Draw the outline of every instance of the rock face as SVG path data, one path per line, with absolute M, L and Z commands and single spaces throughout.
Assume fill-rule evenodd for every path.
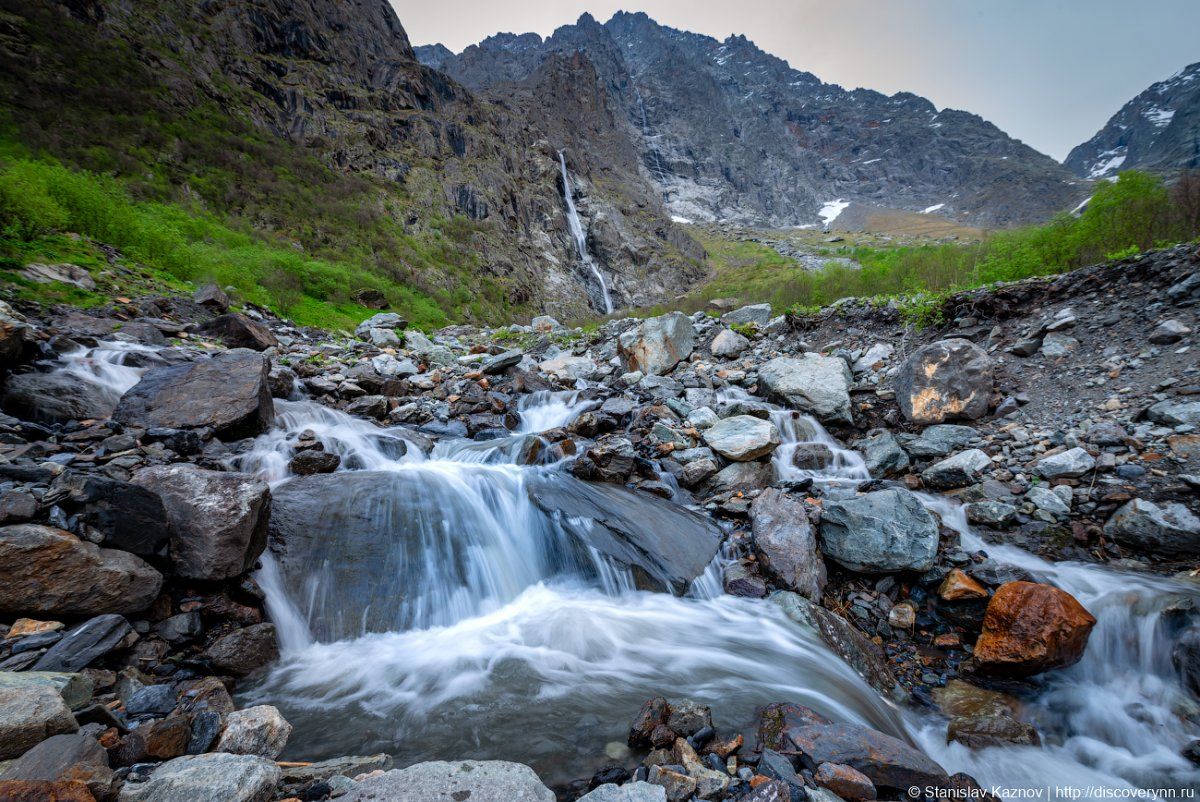
M 975 646 L 974 655 L 982 670 L 989 673 L 1016 676 L 1027 676 L 1075 664 L 1082 656 L 1091 631 L 1096 622 L 1095 618 L 1068 593 L 1049 585 L 1019 581 L 1006 583 L 999 588 L 988 604 L 983 630 Z
M 864 573 L 885 573 L 897 571 L 924 571 L 932 567 L 937 552 L 939 529 L 937 522 L 912 493 L 897 488 L 869 493 L 852 499 L 827 503 L 823 510 L 820 528 L 821 542 L 825 555 L 852 571 Z
M 751 508 L 754 548 L 766 567 L 788 588 L 812 600 L 819 601 L 826 581 L 825 566 L 803 504 L 777 489 L 769 488 L 753 501 Z
M 171 527 L 170 557 L 175 572 L 183 577 L 202 580 L 229 579 L 250 570 L 265 548 L 270 510 L 270 492 L 265 482 L 245 474 L 211 471 L 184 464 L 145 468 L 135 475 L 134 482 L 161 495 Z
M 632 329 L 621 334 L 618 340 L 618 351 L 626 372 L 639 371 L 647 375 L 661 375 L 667 373 L 677 364 L 691 355 L 694 345 L 694 328 L 690 319 L 678 311 L 658 317 L 647 319 Z
M 273 762 L 259 757 L 215 752 L 206 754 L 178 757 L 158 767 L 146 782 L 140 783 L 127 782 L 122 788 L 118 802 L 267 802 L 274 798 L 275 787 L 279 782 L 280 770 Z
M 220 353 L 211 359 L 148 371 L 137 385 L 127 392 L 113 412 L 113 418 L 121 423 L 152 428 L 211 428 L 218 437 L 232 439 L 255 435 L 264 430 L 275 417 L 268 376 L 269 362 L 265 357 L 250 350 L 237 349 Z
M 7 566 L 4 582 L 0 583 L 0 610 L 52 614 L 72 614 L 105 612 L 132 613 L 145 609 L 157 596 L 162 583 L 162 576 L 140 558 L 127 552 L 101 548 L 62 530 L 34 524 L 0 527 L 0 564 Z
M 21 688 L 0 688 L 0 760 L 16 758 L 51 736 L 78 731 L 79 726 L 60 695 L 51 688 L 34 686 Z
M 730 460 L 741 462 L 754 460 L 769 454 L 781 443 L 779 432 L 772 423 L 747 415 L 738 415 L 720 420 L 704 432 L 703 439 L 714 451 Z
M 1115 512 L 1104 525 L 1105 534 L 1115 539 L 1119 545 L 1170 557 L 1186 557 L 1200 553 L 1200 519 L 1181 503 L 1168 503 L 1161 506 L 1143 499 L 1131 499 Z
M 847 363 L 839 358 L 824 357 L 806 353 L 802 359 L 782 357 L 771 360 L 759 368 L 760 380 L 770 396 L 781 403 L 810 414 L 826 423 L 852 424 L 853 420 L 848 389 L 854 380 Z
M 203 334 L 220 339 L 230 348 L 243 348 L 261 352 L 280 343 L 273 333 L 263 324 L 239 313 L 232 313 L 220 316 L 202 325 L 199 330 Z
M 987 413 L 993 386 L 993 361 L 985 352 L 967 339 L 953 338 L 932 343 L 916 350 L 902 365 L 894 379 L 894 388 L 901 411 L 906 419 L 918 424 L 935 424 L 955 419 L 979 419 Z
M 363 780 L 341 799 L 345 802 L 372 802 L 383 800 L 390 802 L 531 802 L 555 802 L 555 794 L 543 785 L 531 768 L 521 764 L 498 761 L 467 761 L 454 762 L 435 761 L 417 764 L 402 770 L 395 770 Z

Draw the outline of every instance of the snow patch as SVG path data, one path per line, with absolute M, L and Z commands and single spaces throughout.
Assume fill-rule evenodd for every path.
M 850 202 L 839 199 L 832 201 L 826 202 L 818 213 L 823 222 L 826 227 L 830 226 L 837 218 L 850 204 Z
M 939 203 L 923 209 L 921 214 L 931 214 L 941 209 L 945 206 L 945 203 Z
M 1143 116 L 1154 125 L 1161 128 L 1169 125 L 1175 114 L 1175 110 L 1169 110 L 1159 109 L 1155 107 L 1143 112 Z
M 1099 154 L 1097 161 L 1089 172 L 1088 179 L 1094 179 L 1102 177 L 1120 168 L 1126 160 L 1126 155 L 1122 152 L 1125 148 L 1121 148 L 1105 151 Z
M 1073 215 L 1081 213 L 1094 196 L 1090 196 L 1085 199 L 1073 209 L 1069 212 Z
M 680 224 L 692 224 L 694 221 L 686 217 L 681 216 L 677 215 L 671 215 L 672 222 Z
M 876 158 L 863 162 L 862 163 L 863 166 L 875 163 L 882 161 L 882 159 L 880 158 Z

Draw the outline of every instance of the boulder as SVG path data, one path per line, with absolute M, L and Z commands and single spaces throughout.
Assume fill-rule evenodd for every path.
M 252 755 L 272 760 L 276 759 L 285 747 L 292 728 L 275 707 L 268 705 L 259 705 L 228 713 L 224 718 L 224 727 L 219 737 L 215 751 L 244 755 Z
M 972 599 L 986 599 L 989 593 L 985 587 L 960 569 L 954 567 L 946 576 L 938 588 L 938 597 L 945 601 L 960 601 Z
M 159 556 L 165 553 L 170 533 L 162 500 L 156 493 L 138 485 L 95 474 L 84 474 L 67 471 L 55 480 L 51 491 L 57 496 L 60 507 L 103 536 L 103 545 L 146 557 Z
M 455 762 L 439 761 L 420 763 L 401 770 L 393 770 L 361 780 L 349 793 L 339 798 L 345 802 L 464 802 L 555 802 L 555 796 L 528 766 L 511 762 L 466 760 Z
M 282 782 L 290 784 L 294 784 L 325 780 L 335 775 L 351 777 L 376 771 L 387 771 L 393 769 L 394 761 L 389 755 L 381 753 L 368 756 L 344 756 L 306 764 L 282 767 Z
M 268 378 L 269 361 L 262 355 L 243 348 L 219 353 L 211 359 L 149 370 L 137 384 L 123 396 L 113 413 L 114 419 L 127 425 L 149 428 L 209 428 L 221 439 L 238 439 L 255 435 L 266 429 L 275 416 Z
M 720 321 L 730 326 L 751 324 L 761 328 L 767 325 L 771 318 L 771 306 L 768 302 L 759 304 L 747 305 L 723 314 Z
M 713 356 L 717 358 L 734 358 L 750 347 L 751 343 L 748 338 L 730 329 L 722 329 L 712 341 L 710 349 Z
M 1191 329 L 1180 321 L 1172 319 L 1167 319 L 1160 323 L 1151 333 L 1148 338 L 1150 343 L 1158 345 L 1166 345 L 1178 342 L 1191 333 Z
M 1082 476 L 1093 469 L 1096 464 L 1095 459 L 1089 455 L 1087 451 L 1080 447 L 1076 447 L 1040 460 L 1034 465 L 1034 472 L 1048 479 L 1065 478 L 1076 478 Z
M 518 349 L 512 349 L 490 357 L 483 362 L 480 368 L 481 372 L 486 375 L 493 375 L 501 373 L 508 369 L 517 365 L 520 363 L 524 355 L 522 351 Z
M 25 373 L 9 377 L 4 392 L 4 408 L 23 418 L 50 423 L 66 422 L 73 420 L 104 419 L 111 415 L 120 398 L 118 392 L 98 383 L 82 380 L 77 376 L 65 372 L 53 373 Z
M 1180 635 L 1172 651 L 1172 662 L 1179 674 L 1183 685 L 1195 696 L 1200 697 L 1200 628 L 1193 626 Z
M 770 485 L 774 478 L 774 469 L 770 462 L 735 462 L 722 469 L 711 478 L 711 487 L 714 492 L 736 492 L 747 493 L 765 488 Z
M 814 779 L 820 786 L 828 789 L 843 799 L 858 800 L 874 800 L 877 795 L 874 785 L 866 775 L 851 766 L 834 763 L 821 763 L 814 775 Z
M 178 757 L 158 766 L 144 783 L 125 782 L 117 802 L 268 802 L 275 798 L 275 790 L 280 778 L 280 770 L 272 761 L 254 756 L 216 752 Z
M 243 348 L 255 351 L 262 351 L 280 344 L 277 339 L 267 326 L 240 313 L 230 313 L 215 318 L 201 325 L 198 330 L 201 334 L 222 340 L 228 348 Z
M 539 369 L 544 373 L 554 376 L 563 381 L 575 381 L 581 379 L 587 380 L 595 377 L 598 369 L 596 364 L 591 359 L 581 356 L 573 356 L 569 354 L 563 354 L 539 363 Z
M 352 294 L 353 300 L 359 305 L 369 309 L 384 309 L 388 307 L 389 303 L 384 293 L 378 289 L 370 288 L 361 288 Z
M 955 717 L 950 720 L 947 731 L 947 741 L 960 743 L 972 749 L 981 749 L 998 746 L 1018 745 L 1023 746 L 1041 746 L 1041 740 L 1036 728 L 1032 725 L 1018 720 L 1007 714 L 963 717 Z
M 582 479 L 623 484 L 628 480 L 634 468 L 637 453 L 627 438 L 616 435 L 606 435 L 595 442 L 572 466 L 573 474 Z
M 986 673 L 1022 677 L 1072 665 L 1081 659 L 1096 620 L 1073 596 L 1053 586 L 1029 582 L 1018 581 L 1004 584 L 995 593 L 988 605 L 982 633 L 974 646 L 974 655 L 982 671 Z
M 167 466 L 153 466 L 137 472 L 133 478 L 134 483 L 157 493 L 162 499 L 171 530 L 170 559 L 175 572 L 185 578 L 212 581 L 233 578 L 251 569 L 266 546 L 271 497 L 267 484 L 247 474 L 212 471 L 181 463 Z
M 905 449 L 911 456 L 924 459 L 943 457 L 965 446 L 973 439 L 978 437 L 978 433 L 973 427 L 953 424 L 935 424 L 925 428 L 919 436 L 905 443 Z
M 1033 504 L 1039 509 L 1058 515 L 1069 515 L 1071 510 L 1069 505 L 1056 493 L 1051 489 L 1043 485 L 1034 485 L 1025 495 L 1026 500 Z
M 1111 515 L 1104 527 L 1105 534 L 1124 547 L 1171 557 L 1190 557 L 1200 553 L 1200 519 L 1181 503 L 1173 502 L 1159 505 L 1147 500 L 1135 498 L 1127 502 Z
M 926 571 L 934 565 L 939 539 L 939 525 L 913 493 L 899 489 L 889 489 L 869 493 L 850 499 L 827 502 L 823 509 L 820 527 L 821 544 L 825 555 L 852 571 L 863 573 L 885 573 L 897 571 Z
M 530 325 L 532 329 L 536 332 L 544 334 L 562 330 L 564 328 L 561 323 L 554 318 L 548 315 L 540 315 L 533 318 Z
M 639 371 L 647 375 L 661 375 L 667 373 L 681 361 L 686 359 L 691 355 L 694 345 L 694 328 L 690 318 L 680 312 L 673 312 L 663 316 L 646 319 L 636 326 L 620 334 L 618 338 L 618 353 L 627 372 Z
M 96 660 L 127 643 L 127 639 L 134 633 L 126 618 L 116 614 L 104 614 L 93 618 L 74 628 L 46 652 L 32 667 L 35 672 L 75 672 L 87 667 Z
M 747 415 L 738 415 L 722 419 L 703 432 L 703 439 L 712 450 L 728 459 L 739 462 L 755 460 L 771 453 L 781 442 L 779 432 L 772 423 Z
M 578 802 L 667 802 L 666 792 L 663 787 L 645 782 L 638 781 L 619 786 L 611 783 L 600 785 L 590 792 L 579 798 Z
M 979 419 L 987 413 L 993 386 L 993 362 L 986 352 L 966 339 L 953 338 L 932 343 L 916 350 L 901 366 L 894 380 L 894 387 L 901 412 L 907 420 L 921 424 L 935 424 L 954 419 Z
M 1006 527 L 1015 522 L 1018 514 L 1017 508 L 1009 504 L 989 500 L 987 501 L 975 502 L 965 505 L 965 511 L 968 519 L 971 523 L 980 524 L 996 528 Z
M 202 655 L 217 671 L 238 676 L 245 676 L 278 659 L 279 653 L 276 629 L 273 623 L 259 623 L 235 630 L 221 637 L 209 646 Z
M 140 558 L 127 552 L 101 548 L 60 529 L 32 524 L 0 527 L 0 564 L 6 565 L 4 582 L 0 583 L 0 611 L 57 614 L 131 613 L 143 610 L 157 597 L 162 584 L 162 576 Z
M 70 709 L 74 711 L 87 706 L 91 699 L 95 684 L 84 674 L 65 672 L 22 671 L 16 672 L 0 671 L 0 689 L 11 689 L 37 686 L 50 688 L 58 692 Z
M 776 488 L 768 488 L 752 502 L 750 513 L 753 520 L 753 541 L 755 550 L 763 565 L 782 582 L 785 587 L 815 601 L 819 601 L 826 582 L 825 566 L 817 545 L 815 533 L 809 523 L 804 505 Z
M 227 294 L 216 283 L 208 283 L 197 289 L 193 294 L 193 301 L 199 305 L 207 307 L 220 313 L 227 312 L 231 302 Z
M 335 472 L 340 465 L 342 459 L 337 454 L 313 449 L 298 452 L 289 462 L 288 467 L 290 471 L 298 475 L 308 475 Z
M 35 686 L 20 688 L 0 688 L 0 760 L 17 758 L 46 739 L 56 735 L 76 732 L 79 726 L 61 696 L 52 688 Z
M 858 442 L 855 445 L 862 455 L 867 469 L 873 478 L 882 478 L 897 475 L 906 471 L 910 464 L 910 458 L 892 433 L 884 431 Z
M 846 362 L 839 358 L 807 354 L 800 358 L 778 357 L 759 367 L 759 380 L 771 398 L 792 408 L 811 414 L 823 422 L 852 425 L 853 421 L 849 391 L 854 379 Z
M 1146 415 L 1153 422 L 1172 427 L 1185 426 L 1200 426 L 1200 401 L 1184 401 L 1168 399 L 1155 404 L 1148 409 Z
M 911 787 L 942 786 L 949 778 L 944 769 L 931 759 L 899 739 L 869 728 L 851 724 L 835 723 L 831 724 L 812 724 L 788 729 L 788 736 L 806 764 L 810 762 L 816 766 L 825 763 L 847 765 L 862 773 L 877 787 L 906 790 Z
M 929 487 L 940 489 L 960 488 L 975 483 L 983 472 L 992 465 L 991 458 L 980 449 L 969 449 L 932 465 L 921 473 L 922 481 Z
M 0 369 L 11 367 L 20 360 L 25 346 L 25 338 L 28 331 L 28 325 L 24 316 L 16 312 L 8 303 L 0 301 Z
M 0 773 L 0 799 L 7 799 L 1 786 L 4 781 L 45 782 L 64 782 L 75 781 L 84 784 L 95 798 L 103 800 L 110 798 L 113 790 L 114 774 L 110 767 L 107 753 L 94 737 L 81 734 L 62 734 L 52 736 L 29 750 Z
M 362 339 L 369 336 L 371 331 L 378 329 L 392 331 L 398 329 L 406 329 L 407 321 L 397 313 L 386 312 L 375 315 L 365 320 L 356 327 L 355 334 Z

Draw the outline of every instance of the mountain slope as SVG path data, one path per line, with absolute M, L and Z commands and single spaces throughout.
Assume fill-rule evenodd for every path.
M 472 88 L 503 95 L 505 86 L 524 79 L 552 54 L 584 53 L 592 60 L 634 129 L 644 171 L 662 191 L 671 214 L 690 219 L 780 226 L 818 223 L 827 204 L 839 200 L 921 212 L 929 211 L 974 224 L 997 226 L 1042 220 L 1084 197 L 1085 187 L 1053 160 L 1016 141 L 977 116 L 954 110 L 939 111 L 927 100 L 905 92 L 889 97 L 867 90 L 847 91 L 790 67 L 741 36 L 718 40 L 661 26 L 645 15 L 621 13 L 602 26 L 587 15 L 543 41 L 534 34 L 493 36 L 455 56 L 442 46 L 417 47 L 416 55 Z
M 1078 175 L 1092 179 L 1111 177 L 1123 168 L 1162 172 L 1200 167 L 1200 61 L 1187 67 L 1166 80 L 1154 84 L 1124 105 L 1097 134 L 1071 151 L 1064 164 Z

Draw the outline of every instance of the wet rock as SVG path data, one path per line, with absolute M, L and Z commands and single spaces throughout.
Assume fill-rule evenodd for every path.
M 274 706 L 259 705 L 228 713 L 224 719 L 224 727 L 217 742 L 216 751 L 244 755 L 252 755 L 273 760 L 282 752 L 292 731 L 292 727 Z
M 141 716 L 160 717 L 168 715 L 175 707 L 176 701 L 176 694 L 172 685 L 150 685 L 140 689 L 134 693 L 126 700 L 125 707 L 127 714 L 135 718 Z
M 341 463 L 340 455 L 328 452 L 315 450 L 306 450 L 297 453 L 290 461 L 288 466 L 290 471 L 300 476 L 316 474 L 331 473 L 337 470 Z
M 825 763 L 848 765 L 865 775 L 876 787 L 902 789 L 912 787 L 941 786 L 949 777 L 941 766 L 901 740 L 869 728 L 850 724 L 835 723 L 810 725 L 791 729 L 789 735 L 797 750 L 816 766 Z
M 1007 715 L 986 715 L 984 716 L 960 717 L 952 718 L 948 726 L 947 741 L 960 743 L 972 749 L 981 749 L 997 746 L 1015 745 L 1026 746 L 1041 746 L 1041 739 L 1034 725 L 1019 721 Z
M 666 722 L 668 728 L 681 737 L 689 737 L 706 728 L 711 728 L 713 724 L 710 707 L 700 704 L 688 699 L 681 699 L 670 705 L 669 712 Z
M 650 783 L 659 786 L 664 789 L 667 802 L 686 802 L 697 792 L 697 781 L 687 774 L 666 766 L 655 765 L 650 768 L 648 779 Z
M 938 588 L 938 597 L 945 601 L 957 601 L 987 598 L 988 594 L 987 589 L 960 569 L 954 567 L 947 575 Z
M 223 636 L 216 641 L 203 653 L 203 657 L 218 671 L 237 676 L 245 676 L 278 659 L 279 653 L 276 630 L 273 623 L 261 623 L 235 630 Z
M 905 450 L 914 457 L 925 459 L 943 457 L 967 445 L 970 441 L 978 436 L 978 432 L 972 427 L 952 424 L 935 424 L 925 428 L 919 436 L 905 443 Z
M 352 777 L 376 771 L 387 771 L 393 768 L 393 759 L 387 754 L 380 753 L 368 756 L 346 756 L 315 762 L 308 765 L 281 767 L 283 783 L 302 783 L 326 779 L 339 774 L 348 777 Z
M 886 573 L 896 571 L 925 571 L 932 567 L 937 552 L 939 529 L 937 522 L 913 493 L 899 489 L 891 489 L 864 494 L 855 498 L 829 502 L 824 506 L 820 527 L 821 546 L 825 555 L 852 571 L 863 573 Z
M 915 351 L 899 369 L 893 384 L 901 411 L 906 419 L 915 423 L 934 424 L 954 419 L 977 419 L 986 415 L 993 386 L 993 361 L 982 349 L 965 339 L 952 338 L 927 345 Z
M 854 445 L 862 453 L 867 469 L 873 478 L 883 478 L 903 473 L 910 465 L 910 458 L 892 433 L 884 431 L 876 435 L 862 440 Z
M 171 527 L 170 559 L 175 573 L 190 579 L 217 580 L 233 578 L 251 569 L 265 548 L 270 510 L 270 493 L 266 483 L 247 474 L 204 470 L 187 464 L 145 468 L 134 475 L 133 482 L 157 493 L 162 499 Z
M 24 316 L 16 312 L 8 303 L 0 301 L 0 368 L 12 367 L 20 358 L 25 347 L 25 338 L 28 331 L 28 323 Z
M 386 416 L 388 409 L 388 397 L 381 395 L 366 395 L 355 399 L 347 406 L 346 411 L 350 415 L 379 420 Z
M 853 377 L 845 361 L 839 358 L 823 357 L 813 354 L 806 354 L 800 359 L 782 357 L 770 360 L 759 368 L 759 379 L 770 397 L 797 410 L 809 413 L 824 423 L 853 424 L 849 392 Z
M 280 770 L 272 761 L 253 756 L 218 753 L 183 756 L 169 761 L 156 768 L 146 782 L 127 782 L 122 788 L 117 802 L 271 802 L 280 776 Z
M 67 706 L 58 692 L 48 687 L 31 686 L 20 688 L 0 688 L 0 760 L 16 758 L 46 739 L 56 735 L 76 732 L 79 727 Z
M 631 442 L 626 438 L 616 435 L 609 435 L 600 438 L 594 445 L 586 450 L 582 458 L 576 461 L 572 468 L 574 475 L 582 479 L 623 484 L 628 480 L 634 468 L 636 453 Z
M 771 305 L 767 303 L 748 305 L 726 313 L 721 318 L 721 322 L 729 326 L 751 324 L 761 328 L 767 325 L 771 318 Z
M 1167 503 L 1159 505 L 1147 500 L 1135 498 L 1125 503 L 1111 516 L 1104 526 L 1104 533 L 1124 547 L 1171 557 L 1193 556 L 1200 553 L 1200 519 L 1181 503 Z
M 974 656 L 983 672 L 1012 676 L 1027 676 L 1075 664 L 1082 656 L 1096 619 L 1069 594 L 1053 586 L 1028 582 L 1010 582 L 1000 587 L 988 604 L 983 631 L 975 645 Z
M 135 731 L 141 738 L 146 757 L 156 760 L 168 760 L 185 754 L 190 741 L 191 733 L 187 717 L 178 715 L 144 722 Z
M 964 507 L 968 520 L 972 523 L 981 524 L 995 528 L 1007 527 L 1016 521 L 1018 511 L 1014 506 L 995 501 L 972 502 Z
M 1191 329 L 1178 320 L 1168 319 L 1156 326 L 1149 336 L 1149 342 L 1158 345 L 1166 345 L 1178 342 L 1191 333 Z
M 648 748 L 655 745 L 655 732 L 660 728 L 665 728 L 671 712 L 671 705 L 663 696 L 656 696 L 643 704 L 630 730 L 627 741 L 629 745 L 635 748 Z M 671 733 L 671 743 L 676 735 Z
M 743 563 L 735 562 L 726 566 L 723 576 L 723 590 L 730 595 L 748 598 L 764 598 L 767 594 L 767 586 L 765 581 L 760 577 L 752 573 Z
M 1146 415 L 1152 421 L 1167 426 L 1200 426 L 1200 401 L 1185 402 L 1176 400 L 1166 400 L 1155 404 L 1147 410 Z
M 1095 459 L 1089 455 L 1087 451 L 1079 446 L 1038 461 L 1034 467 L 1035 472 L 1047 479 L 1064 478 L 1076 478 L 1082 476 L 1093 469 L 1096 464 Z
M 220 316 L 201 325 L 198 331 L 204 335 L 222 340 L 228 348 L 243 348 L 255 351 L 262 351 L 280 344 L 268 327 L 237 312 Z
M 58 498 L 59 506 L 102 535 L 105 547 L 120 549 L 145 557 L 158 556 L 165 553 L 170 533 L 162 500 L 156 493 L 138 485 L 98 475 L 66 472 L 54 482 L 52 491 Z
M 932 465 L 921 473 L 921 478 L 927 486 L 940 489 L 960 488 L 975 483 L 983 472 L 991 466 L 992 462 L 986 453 L 978 449 L 969 449 Z
M 66 373 L 26 373 L 9 377 L 4 389 L 4 406 L 6 410 L 23 418 L 50 423 L 107 418 L 113 411 L 119 400 L 119 394 L 101 385 L 82 381 Z
M 792 464 L 802 470 L 821 471 L 829 467 L 834 462 L 834 454 L 830 447 L 821 443 L 799 443 L 793 451 Z
M 821 763 L 814 774 L 814 780 L 821 786 L 828 789 L 843 799 L 854 800 L 875 800 L 877 793 L 874 785 L 866 775 L 851 766 L 834 763 Z
M 1019 712 L 1020 704 L 1015 698 L 1002 693 L 977 687 L 959 679 L 950 679 L 944 687 L 934 689 L 932 694 L 940 712 L 948 717 L 1011 716 Z
M 134 633 L 126 619 L 116 614 L 105 614 L 93 618 L 69 631 L 63 638 L 46 652 L 33 666 L 33 670 L 48 672 L 76 672 L 121 646 Z
M 30 687 L 46 687 L 57 691 L 71 710 L 77 710 L 85 706 L 90 702 L 94 687 L 93 682 L 84 674 L 65 672 L 22 671 L 18 672 L 0 672 L 0 690 Z
M 5 781 L 53 781 L 64 782 L 75 781 L 84 784 L 92 795 L 99 799 L 106 799 L 112 795 L 114 775 L 108 764 L 108 755 L 94 737 L 78 734 L 61 734 L 52 736 L 29 750 L 0 773 L 0 789 Z M 0 790 L 0 799 L 7 799 L 4 792 Z
M 791 759 L 771 749 L 763 749 L 757 766 L 758 774 L 785 785 L 791 799 L 803 798 L 805 784 L 796 771 Z
M 639 781 L 619 786 L 611 783 L 600 785 L 589 793 L 579 798 L 578 802 L 667 802 L 666 790 L 661 786 Z
M 263 355 L 244 349 L 236 349 L 218 354 L 211 359 L 150 370 L 142 377 L 141 381 L 124 395 L 111 416 L 123 424 L 148 428 L 210 428 L 221 439 L 236 439 L 256 435 L 268 427 L 275 416 L 268 378 L 269 362 Z
M 739 415 L 721 419 L 703 433 L 704 442 L 717 453 L 733 461 L 751 461 L 770 454 L 781 442 L 779 433 L 775 426 L 768 421 L 745 415 Z
M 709 458 L 701 458 L 686 464 L 678 478 L 679 483 L 686 488 L 694 488 L 718 472 L 718 467 L 715 461 Z
M 344 802 L 494 802 L 555 802 L 555 794 L 543 785 L 531 768 L 521 764 L 498 761 L 467 761 L 453 762 L 439 761 L 420 763 L 401 770 L 393 770 L 360 781 L 354 789 L 340 798 Z
M 1195 696 L 1200 697 L 1200 628 L 1192 627 L 1183 633 L 1177 641 L 1172 653 L 1172 660 L 1184 686 Z
M 618 352 L 626 371 L 639 371 L 647 375 L 660 375 L 668 373 L 674 366 L 691 355 L 694 345 L 694 330 L 691 320 L 680 312 L 673 313 L 645 320 L 635 327 L 620 334 L 618 340 Z
M 0 564 L 6 565 L 4 582 L 0 583 L 0 610 L 6 611 L 55 614 L 86 614 L 100 612 L 132 613 L 145 609 L 157 596 L 162 584 L 162 576 L 137 556 L 123 551 L 101 548 L 60 529 L 32 524 L 23 524 L 0 528 Z
M 753 543 L 760 560 L 786 587 L 812 600 L 819 601 L 826 582 L 825 566 L 817 545 L 815 533 L 809 523 L 804 505 L 781 491 L 770 487 L 752 502 L 751 515 L 753 522 Z
M 750 340 L 744 336 L 730 329 L 723 329 L 712 341 L 710 350 L 714 357 L 725 359 L 736 357 L 752 345 Z

